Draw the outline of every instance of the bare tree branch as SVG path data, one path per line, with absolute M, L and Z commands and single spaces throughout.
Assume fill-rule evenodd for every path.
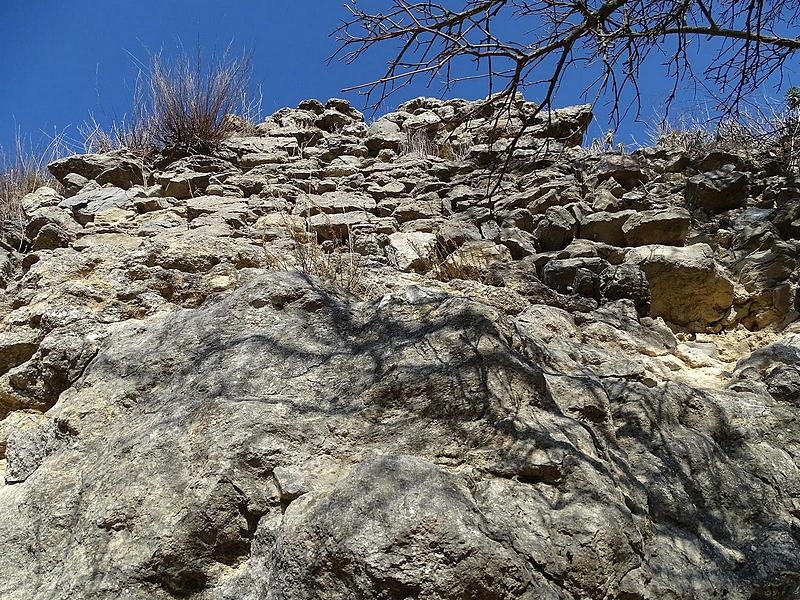
M 697 80 L 709 89 L 715 88 L 720 98 L 719 109 L 724 115 L 737 110 L 741 100 L 775 74 L 782 74 L 785 64 L 800 48 L 800 38 L 791 36 L 800 19 L 800 5 L 794 0 L 463 0 L 456 2 L 390 0 L 382 12 L 362 10 L 359 0 L 348 6 L 351 15 L 336 32 L 341 45 L 335 57 L 351 63 L 379 45 L 395 47 L 385 72 L 374 80 L 345 88 L 363 93 L 371 106 L 380 105 L 408 82 L 424 74 L 432 83 L 439 77 L 445 90 L 460 79 L 465 60 L 484 70 L 489 95 L 501 82 L 511 98 L 519 90 L 542 85 L 540 106 L 547 109 L 563 77 L 575 68 L 600 68 L 601 74 L 595 80 L 597 96 L 610 95 L 613 125 L 619 125 L 621 96 L 630 89 L 639 103 L 638 77 L 641 69 L 653 50 L 667 56 L 667 73 L 675 82 L 672 93 L 684 78 Z M 718 39 L 710 63 L 698 71 L 692 63 L 697 61 L 697 48 Z M 522 22 L 527 35 L 502 37 L 496 23 Z

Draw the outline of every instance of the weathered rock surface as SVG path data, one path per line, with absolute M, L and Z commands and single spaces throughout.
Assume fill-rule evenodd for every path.
M 622 224 L 622 230 L 627 246 L 637 246 L 655 244 L 681 246 L 685 243 L 690 226 L 690 214 L 685 208 L 648 211 L 641 211 L 634 214 Z
M 799 474 L 789 455 L 775 464 L 760 459 L 780 451 L 774 431 L 796 444 L 800 439 L 791 406 L 752 391 L 744 405 L 738 392 L 694 390 L 670 381 L 658 358 L 670 354 L 670 332 L 640 324 L 624 303 L 575 323 L 569 313 L 542 306 L 511 323 L 479 303 L 414 287 L 369 303 L 352 304 L 323 282 L 292 274 L 267 276 L 246 273 L 240 290 L 206 307 L 120 324 L 72 389 L 65 392 L 45 423 L 16 432 L 9 440 L 7 484 L 0 493 L 4 509 L 18 516 L 0 524 L 5 550 L 0 560 L 4 598 L 124 596 L 126 590 L 154 598 L 199 594 L 207 598 L 367 597 L 393 590 L 422 597 L 461 598 L 469 591 L 484 598 L 593 597 L 631 593 L 679 597 L 726 588 L 730 597 L 744 597 L 759 586 L 794 585 L 789 570 L 800 549 L 791 525 L 799 496 L 771 479 L 788 483 Z M 88 553 L 109 567 L 74 570 Z M 48 543 L 21 543 L 45 527 Z M 749 421 L 754 405 L 769 417 Z M 593 356 L 595 343 L 606 345 L 604 356 Z M 614 343 L 615 337 L 632 341 L 627 349 Z
M 12 600 L 97 599 L 300 600 L 317 598 L 631 600 L 679 599 L 770 600 L 800 598 L 800 352 L 797 183 L 720 152 L 697 160 L 674 148 L 598 155 L 578 147 L 591 120 L 591 107 L 571 107 L 529 119 L 535 107 L 520 97 L 498 114 L 493 106 L 460 100 L 414 99 L 370 125 L 346 100 L 305 101 L 235 135 L 208 157 L 165 152 L 150 164 L 136 165 L 126 153 L 69 157 L 51 167 L 65 189 L 43 188 L 23 199 L 24 218 L 0 252 L 0 599 Z M 506 176 L 493 191 L 492 163 L 526 123 Z
M 724 319 L 732 307 L 734 296 L 734 286 L 715 263 L 711 248 L 703 243 L 683 248 L 677 248 L 669 246 L 645 246 L 630 251 L 625 258 L 627 263 L 639 265 L 649 282 L 652 301 L 651 314 L 662 317 L 676 324 L 701 326 Z
M 723 166 L 716 170 L 696 175 L 687 180 L 686 189 L 687 200 L 691 206 L 701 208 L 712 214 L 743 207 L 748 193 L 749 178 L 746 173 L 736 171 L 734 165 L 729 164 Z
M 68 177 L 75 174 L 87 180 L 94 180 L 101 185 L 108 184 L 127 189 L 134 185 L 144 185 L 148 172 L 141 160 L 122 152 L 118 151 L 105 154 L 94 154 L 74 155 L 54 162 L 49 165 L 50 172 L 64 185 L 69 185 Z

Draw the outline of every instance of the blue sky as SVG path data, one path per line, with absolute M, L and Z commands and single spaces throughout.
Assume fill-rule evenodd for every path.
M 167 55 L 174 54 L 181 42 L 190 48 L 199 43 L 206 50 L 224 49 L 231 41 L 236 52 L 247 48 L 253 53 L 253 86 L 262 88 L 266 115 L 283 106 L 294 106 L 303 98 L 349 97 L 359 109 L 364 102 L 353 94 L 342 94 L 340 90 L 348 85 L 363 82 L 379 74 L 383 62 L 377 53 L 353 66 L 325 62 L 337 46 L 329 35 L 346 13 L 340 0 L 1 0 L 0 11 L 0 79 L 0 148 L 12 148 L 15 128 L 34 141 L 42 139 L 44 132 L 69 130 L 86 120 L 90 112 L 103 124 L 124 115 L 129 109 L 131 89 L 136 73 L 131 56 L 141 59 L 162 48 Z M 643 74 L 640 84 L 643 98 L 643 120 L 651 120 L 662 105 L 669 85 L 657 60 Z M 586 82 L 576 71 L 559 92 L 560 105 L 582 102 L 580 95 Z M 645 125 L 628 118 L 621 128 L 618 139 L 646 141 Z M 439 88 L 425 89 L 421 82 L 393 102 L 419 95 L 439 95 Z M 486 91 L 475 83 L 459 88 L 457 96 L 476 98 Z M 676 105 L 676 114 L 697 103 L 687 87 Z M 589 136 L 601 136 L 607 127 L 601 109 Z

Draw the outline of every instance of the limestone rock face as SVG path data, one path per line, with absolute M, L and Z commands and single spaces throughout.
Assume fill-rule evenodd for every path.
M 39 189 L 21 199 L 21 214 L 0 229 L 0 598 L 4 600 L 106 599 L 287 600 L 368 598 L 438 600 L 648 600 L 661 599 L 774 600 L 800 597 L 800 403 L 800 287 L 797 182 L 729 152 L 698 156 L 673 147 L 609 153 L 579 147 L 591 120 L 591 106 L 543 112 L 520 96 L 503 104 L 418 97 L 371 123 L 344 99 L 307 100 L 252 125 L 230 116 L 239 132 L 203 157 L 168 147 L 141 166 L 125 152 L 69 157 L 51 166 L 63 186 Z
M 778 449 L 764 443 L 777 428 L 800 440 L 789 406 L 753 390 L 743 405 L 740 392 L 697 390 L 663 379 L 659 358 L 670 354 L 671 334 L 655 325 L 641 325 L 624 302 L 577 323 L 567 312 L 541 305 L 520 315 L 515 324 L 480 303 L 416 287 L 369 302 L 352 304 L 330 285 L 295 274 L 262 275 L 246 271 L 239 290 L 205 307 L 118 325 L 89 366 L 42 423 L 21 429 L 8 437 L 6 486 L 0 490 L 2 509 L 17 516 L 0 522 L 4 551 L 0 559 L 0 591 L 9 598 L 138 596 L 156 598 L 195 595 L 206 598 L 369 597 L 386 590 L 443 598 L 596 597 L 628 591 L 683 597 L 691 590 L 728 588 L 736 598 L 779 579 L 800 548 L 790 529 L 791 499 L 765 481 L 797 479 L 796 464 L 759 460 Z M 755 402 L 767 416 L 747 429 L 729 430 Z M 759 567 L 742 571 L 734 548 L 744 545 Z M 711 543 L 730 548 L 731 557 L 712 559 Z M 75 568 L 88 557 L 117 568 Z M 607 340 L 603 357 L 583 340 Z M 43 526 L 48 531 L 48 544 L 29 544 Z M 736 499 L 718 510 L 718 496 Z M 652 439 L 654 430 L 670 442 Z
M 99 213 L 116 208 L 125 208 L 133 206 L 128 192 L 120 188 L 111 187 L 83 192 L 64 200 L 59 204 L 59 208 L 71 211 L 76 221 L 82 225 L 92 222 Z
M 580 227 L 580 233 L 582 238 L 605 243 L 617 246 L 626 246 L 626 237 L 623 227 L 635 212 L 631 210 L 613 212 L 599 211 L 586 215 L 582 221 Z
M 577 230 L 577 225 L 575 217 L 566 208 L 559 206 L 554 206 L 547 209 L 542 220 L 539 223 L 536 229 L 535 234 L 543 249 L 548 250 L 560 250 L 566 247 L 573 239 Z
M 74 155 L 51 163 L 48 167 L 53 176 L 61 183 L 66 185 L 70 182 L 66 179 L 71 175 L 77 175 L 87 180 L 94 180 L 101 185 L 108 184 L 127 189 L 134 185 L 143 185 L 148 174 L 147 170 L 141 161 L 122 152 L 113 152 L 106 154 L 94 154 Z
M 394 233 L 389 236 L 389 243 L 388 250 L 390 260 L 402 271 L 426 271 L 431 268 L 436 246 L 436 236 L 431 233 L 419 232 Z
M 684 245 L 690 226 L 690 214 L 685 208 L 650 211 L 641 211 L 628 218 L 622 227 L 622 231 L 627 245 L 636 246 L 655 244 L 680 246 Z

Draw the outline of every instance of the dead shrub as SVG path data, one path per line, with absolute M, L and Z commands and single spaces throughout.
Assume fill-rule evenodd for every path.
M 431 140 L 424 128 L 418 128 L 407 132 L 400 145 L 400 154 L 413 156 L 421 158 L 426 158 L 434 156 L 438 156 L 439 150 L 438 146 Z
M 121 120 L 113 120 L 108 128 L 103 127 L 91 112 L 88 120 L 78 127 L 81 145 L 84 152 L 91 153 L 103 153 L 123 148 L 143 160 L 148 160 L 159 150 L 153 116 L 152 103 L 148 94 L 144 76 L 140 70 L 135 82 L 131 105 L 131 114 L 123 116 Z
M 202 51 L 198 48 L 193 58 L 183 51 L 175 60 L 167 61 L 161 52 L 151 56 L 148 63 L 136 61 L 139 71 L 135 81 L 131 102 L 131 111 L 120 119 L 114 118 L 108 126 L 102 125 L 93 114 L 78 128 L 78 139 L 71 142 L 75 150 L 91 153 L 104 153 L 123 148 L 146 163 L 165 147 L 177 147 L 200 152 L 210 151 L 231 135 L 254 135 L 262 114 L 263 95 L 259 89 L 255 95 L 250 95 L 247 90 L 252 65 L 248 54 L 238 59 L 231 58 L 227 51 L 219 58 L 212 57 L 208 67 L 201 59 Z

